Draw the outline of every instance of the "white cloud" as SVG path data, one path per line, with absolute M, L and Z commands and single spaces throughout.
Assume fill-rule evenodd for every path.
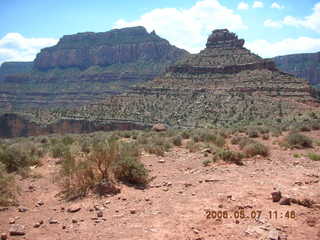
M 115 23 L 115 27 L 118 28 L 134 26 L 144 26 L 149 31 L 155 30 L 160 36 L 169 40 L 173 44 L 189 51 L 195 53 L 204 48 L 206 40 L 211 31 L 218 28 L 227 28 L 230 30 L 246 29 L 247 27 L 243 22 L 241 16 L 236 14 L 230 9 L 220 4 L 218 0 L 200 0 L 195 5 L 188 9 L 164 8 L 152 10 L 139 17 L 139 19 L 132 21 L 128 21 L 121 19 Z
M 264 26 L 266 27 L 277 28 L 281 28 L 283 26 L 281 22 L 270 20 L 272 19 L 268 19 L 264 21 Z
M 7 33 L 0 41 L 0 64 L 5 61 L 32 61 L 40 50 L 45 47 L 51 46 L 56 44 L 58 40 L 49 38 L 27 38 L 18 33 Z
M 249 5 L 248 4 L 244 2 L 240 2 L 237 7 L 238 10 L 245 10 L 249 9 Z
M 285 7 L 281 5 L 276 2 L 273 2 L 271 6 L 271 8 L 279 9 L 283 9 Z
M 301 19 L 302 18 L 298 18 L 291 16 L 286 16 L 283 20 L 279 21 L 273 21 L 273 23 L 276 23 L 280 25 L 284 25 L 298 27 L 302 27 L 313 30 L 314 31 L 320 33 L 320 2 L 314 6 L 312 14 Z M 270 27 L 272 26 L 267 26 Z
M 282 40 L 278 42 L 271 43 L 265 40 L 258 40 L 251 42 L 245 44 L 245 46 L 253 52 L 263 57 L 273 57 L 281 55 L 300 53 L 314 52 L 319 51 L 320 47 L 320 38 L 299 37 L 301 38 L 294 39 L 290 38 Z
M 263 8 L 264 5 L 263 2 L 259 1 L 256 1 L 254 2 L 252 7 L 255 8 Z

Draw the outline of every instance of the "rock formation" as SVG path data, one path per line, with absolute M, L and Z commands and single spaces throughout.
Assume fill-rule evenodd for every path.
M 295 54 L 290 55 L 280 56 L 273 58 L 278 68 L 283 71 L 294 75 L 297 77 L 303 78 L 309 81 L 310 84 L 315 85 L 320 84 L 320 52 L 315 53 Z
M 125 119 L 135 120 L 151 124 L 161 122 L 171 125 L 184 126 L 195 126 L 211 124 L 221 124 L 225 125 L 238 123 L 242 121 L 263 120 L 273 121 L 296 111 L 301 111 L 309 107 L 308 103 L 314 101 L 310 94 L 310 88 L 306 80 L 299 79 L 278 70 L 270 59 L 263 59 L 243 47 L 244 40 L 238 39 L 236 35 L 225 29 L 213 31 L 209 37 L 205 49 L 198 54 L 190 55 L 169 68 L 164 75 L 142 85 L 123 95 L 110 97 L 100 103 L 91 104 L 90 107 L 82 108 L 79 114 L 83 116 L 96 116 L 100 118 Z
M 13 63 L 4 63 L 0 69 L 0 73 L 7 69 L 0 91 L 0 109 L 14 109 L 60 107 L 72 107 L 99 101 L 120 91 L 126 90 L 129 86 L 140 82 L 149 81 L 163 73 L 169 65 L 188 54 L 188 52 L 171 45 L 168 41 L 158 36 L 155 32 L 149 34 L 144 27 L 133 27 L 131 28 L 117 29 L 101 33 L 80 33 L 62 37 L 56 46 L 42 49 L 35 59 L 34 63 L 28 63 L 29 71 L 23 73 L 16 62 L 16 71 L 13 70 Z M 32 64 L 34 66 L 31 72 Z M 11 71 L 8 70 L 11 65 Z
M 14 76 L 21 74 L 30 73 L 32 69 L 33 65 L 33 62 L 5 62 L 1 64 L 0 69 L 0 81 L 3 80 L 5 80 L 6 77 L 12 75 L 16 75 Z
M 144 27 L 133 27 L 131 28 L 115 29 L 107 32 L 99 33 L 94 33 L 90 32 L 64 36 L 60 40 L 57 45 L 49 48 L 42 49 L 35 59 L 34 64 L 35 68 L 41 70 L 47 70 L 53 68 L 60 68 L 77 67 L 81 69 L 85 69 L 91 66 L 108 66 L 114 64 L 124 64 L 141 61 L 159 63 L 174 62 L 187 53 L 186 51 L 177 48 L 173 46 L 166 40 L 159 37 L 154 32 L 149 34 Z

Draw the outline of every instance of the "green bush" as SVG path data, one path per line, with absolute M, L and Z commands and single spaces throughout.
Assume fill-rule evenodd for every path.
M 143 164 L 139 161 L 140 151 L 136 144 L 128 143 L 119 143 L 119 141 L 110 138 L 100 142 L 95 142 L 92 146 L 90 153 L 82 153 L 80 145 L 73 145 L 70 150 L 64 154 L 60 173 L 62 177 L 62 183 L 64 190 L 65 197 L 70 198 L 80 197 L 86 195 L 90 190 L 94 190 L 103 182 L 110 183 L 113 187 L 118 179 L 127 183 L 143 185 L 147 184 L 149 180 L 148 173 Z
M 53 145 L 51 149 L 52 157 L 55 158 L 61 158 L 70 150 L 70 146 L 66 145 L 62 143 L 58 143 L 54 145 Z
M 40 157 L 42 154 L 42 152 L 37 150 L 32 144 L 28 143 L 17 143 L 9 146 L 1 146 L 0 149 L 0 162 L 4 164 L 5 165 L 8 172 L 18 171 L 26 168 L 33 165 L 39 164 Z
M 268 156 L 269 155 L 269 151 L 268 147 L 267 147 L 261 143 L 257 142 L 253 143 L 250 143 L 244 146 L 243 150 L 246 155 L 246 156 L 251 157 L 258 155 L 264 156 Z
M 234 163 L 238 165 L 243 165 L 242 161 L 243 157 L 244 157 L 242 153 L 238 152 L 235 152 L 228 149 L 219 149 L 221 150 L 217 151 L 216 156 L 217 157 L 220 159 L 222 159 L 224 161 Z
M 176 146 L 181 146 L 182 144 L 182 137 L 181 136 L 177 136 L 173 138 L 172 143 Z
M 299 149 L 306 148 L 311 148 L 313 143 L 312 139 L 305 135 L 299 133 L 293 132 L 291 132 L 285 139 L 285 144 L 292 148 L 301 148 Z
M 308 153 L 307 155 L 311 160 L 316 161 L 320 161 L 320 154 L 315 153 L 311 152 L 312 153 Z
M 190 132 L 188 131 L 183 131 L 181 135 L 183 139 L 189 139 L 190 137 Z
M 249 128 L 248 130 L 247 128 L 246 135 L 247 133 L 248 137 L 252 138 L 256 138 L 259 137 L 259 133 L 257 129 L 253 128 Z
M 209 159 L 204 160 L 202 163 L 204 167 L 205 165 L 205 167 L 209 165 L 211 162 Z
M 6 166 L 2 163 L 0 161 L 0 206 L 6 206 L 15 204 L 16 200 L 16 195 L 17 191 L 14 177 L 13 176 L 8 174 L 6 170 Z

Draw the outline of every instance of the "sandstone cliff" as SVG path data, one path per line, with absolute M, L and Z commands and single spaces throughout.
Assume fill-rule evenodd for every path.
M 0 81 L 5 79 L 7 76 L 12 75 L 16 75 L 14 76 L 21 74 L 30 73 L 32 69 L 33 65 L 33 62 L 5 62 L 1 64 L 0 69 Z
M 19 71 L 11 71 L 9 75 L 6 75 L 0 89 L 0 109 L 11 110 L 19 110 L 29 108 L 73 107 L 99 101 L 111 95 L 127 90 L 129 86 L 142 82 L 149 81 L 163 73 L 169 65 L 188 54 L 188 52 L 171 45 L 168 41 L 158 36 L 155 32 L 149 33 L 142 27 L 133 27 L 131 28 L 117 29 L 102 33 L 79 33 L 62 37 L 56 46 L 42 49 L 35 59 L 32 72 L 24 74 L 15 74 Z M 4 67 L 11 64 L 3 64 Z
M 285 72 L 291 73 L 292 74 L 298 77 L 303 78 L 308 80 L 310 84 L 315 85 L 320 84 L 320 52 L 316 52 L 318 53 L 295 54 L 275 57 L 273 60 L 274 60 L 278 68 Z
M 53 68 L 61 68 L 76 67 L 83 69 L 96 65 L 101 66 L 107 66 L 115 64 L 123 64 L 143 61 L 141 62 L 173 63 L 188 52 L 177 48 L 173 46 L 166 40 L 159 37 L 153 32 L 149 34 L 144 27 L 131 27 L 133 28 L 115 29 L 107 32 L 99 33 L 94 33 L 90 32 L 64 36 L 60 40 L 56 46 L 48 48 L 42 49 L 35 59 L 34 64 L 35 68 L 41 70 L 45 70 Z

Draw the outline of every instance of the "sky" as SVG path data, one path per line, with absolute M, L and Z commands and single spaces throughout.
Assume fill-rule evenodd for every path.
M 154 29 L 157 34 L 179 48 L 183 48 L 195 54 L 204 48 L 208 35 L 216 28 L 228 28 L 246 41 L 245 46 L 253 52 L 263 57 L 271 57 L 288 54 L 320 51 L 320 0 L 171 0 L 159 0 L 155 1 L 145 0 L 45 0 L 0 0 L 0 63 L 7 61 L 32 61 L 41 48 L 55 45 L 62 36 L 82 32 L 104 32 L 116 28 L 121 28 L 131 26 L 144 26 L 150 32 Z

